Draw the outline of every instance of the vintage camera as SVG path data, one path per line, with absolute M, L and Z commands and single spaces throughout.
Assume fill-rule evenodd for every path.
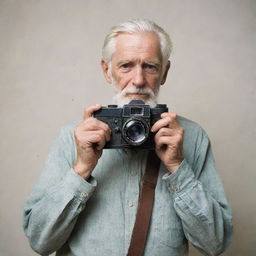
M 160 115 L 164 112 L 168 112 L 168 107 L 164 104 L 159 104 L 154 108 L 150 108 L 150 106 L 145 104 L 140 100 L 133 100 L 128 104 L 124 105 L 122 108 L 118 108 L 117 105 L 108 105 L 108 107 L 103 107 L 99 110 L 94 113 L 94 117 L 108 124 L 112 132 L 110 141 L 106 143 L 105 148 L 142 148 L 153 149 L 155 144 L 154 141 L 154 134 L 150 131 L 153 124 L 160 119 Z

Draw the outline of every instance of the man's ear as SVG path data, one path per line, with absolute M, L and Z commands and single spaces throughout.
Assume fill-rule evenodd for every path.
M 167 76 L 169 70 L 171 65 L 170 61 L 168 60 L 167 64 L 166 64 L 164 73 L 162 77 L 161 82 L 160 84 L 163 85 L 165 83 Z
M 112 78 L 110 74 L 108 73 L 110 72 L 108 64 L 102 59 L 101 61 L 101 65 L 103 72 L 105 78 L 108 83 L 112 84 Z

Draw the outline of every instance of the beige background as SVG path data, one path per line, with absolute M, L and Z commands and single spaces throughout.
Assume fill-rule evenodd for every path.
M 172 67 L 166 85 L 161 89 L 160 102 L 169 104 L 170 109 L 200 123 L 207 131 L 211 138 L 219 169 L 233 210 L 235 227 L 233 242 L 226 255 L 231 256 L 252 256 L 256 255 L 255 152 L 256 120 L 255 116 L 256 44 L 256 0 L 220 0 L 171 0 L 165 1 L 143 0 L 115 1 L 69 0 L 0 0 L 0 70 L 1 172 L 0 196 L 1 200 L 0 217 L 0 256 L 37 255 L 30 249 L 22 230 L 22 211 L 23 203 L 37 178 L 53 138 L 60 127 L 74 120 L 81 118 L 84 107 L 92 103 L 109 104 L 113 95 L 110 86 L 105 83 L 99 67 L 100 55 L 103 38 L 110 26 L 129 18 L 144 17 L 154 20 L 160 24 L 171 34 L 174 44 L 174 51 L 172 57 Z M 190 255 L 200 255 L 197 251 Z

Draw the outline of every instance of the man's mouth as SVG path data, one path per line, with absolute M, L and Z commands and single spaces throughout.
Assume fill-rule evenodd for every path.
M 145 97 L 143 98 L 148 97 L 149 97 L 149 95 L 144 93 L 126 93 L 126 96 L 137 97 L 135 96 L 140 97 Z

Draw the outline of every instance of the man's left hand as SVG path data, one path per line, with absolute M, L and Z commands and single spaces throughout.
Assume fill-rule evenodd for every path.
M 155 133 L 155 138 L 156 152 L 158 156 L 165 165 L 171 174 L 172 173 L 177 170 L 184 158 L 183 155 L 183 144 L 184 130 L 179 124 L 177 118 L 177 114 L 170 112 L 161 114 L 161 119 L 159 120 L 152 126 L 151 131 Z

